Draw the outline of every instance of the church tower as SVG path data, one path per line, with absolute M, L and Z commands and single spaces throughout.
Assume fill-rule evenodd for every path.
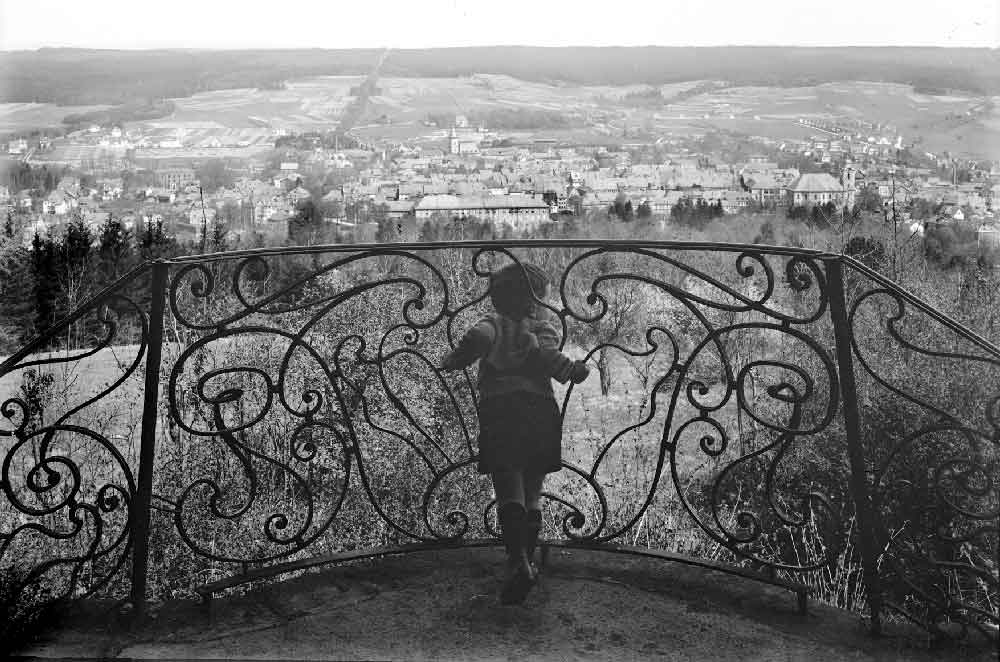
M 459 139 L 457 135 L 456 129 L 452 127 L 449 135 L 450 153 L 453 154 L 459 154 L 460 150 L 460 144 Z
M 855 196 L 856 192 L 855 181 L 855 171 L 852 163 L 847 162 L 844 167 L 842 174 L 841 182 L 844 189 L 844 206 L 848 209 L 852 209 L 855 203 Z

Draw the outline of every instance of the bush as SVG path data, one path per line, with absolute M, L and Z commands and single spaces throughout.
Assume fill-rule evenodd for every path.
M 21 650 L 35 641 L 47 631 L 57 626 L 66 609 L 66 602 L 59 600 L 54 600 L 47 590 L 35 583 L 24 584 L 28 577 L 27 572 L 14 567 L 0 568 L 0 657 L 5 657 Z

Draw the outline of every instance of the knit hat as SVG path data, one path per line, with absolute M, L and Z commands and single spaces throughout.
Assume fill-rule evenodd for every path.
M 504 267 L 491 275 L 489 292 L 494 308 L 502 315 L 517 321 L 528 316 L 535 301 L 543 296 L 549 279 L 542 269 L 532 263 L 519 263 L 515 262 Z

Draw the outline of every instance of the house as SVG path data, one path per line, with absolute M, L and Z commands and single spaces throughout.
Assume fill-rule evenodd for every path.
M 407 217 L 413 216 L 416 202 L 411 200 L 400 200 L 398 201 L 388 201 L 385 203 L 386 207 L 386 217 L 390 219 L 397 220 Z
M 639 200 L 639 205 L 644 203 L 648 204 L 653 214 L 658 216 L 667 215 L 670 213 L 672 207 L 681 199 L 683 194 L 679 191 L 670 191 L 654 190 Z M 634 201 L 633 207 L 638 208 Z
M 67 192 L 60 189 L 56 189 L 49 194 L 43 201 L 42 206 L 43 213 L 57 215 L 63 215 L 68 214 L 70 210 L 76 207 L 76 199 Z
M 746 191 L 727 190 L 723 192 L 722 199 L 722 205 L 725 213 L 736 213 L 748 207 L 751 203 L 752 199 L 750 193 Z
M 290 175 L 279 175 L 272 178 L 271 185 L 276 188 L 282 189 L 291 187 L 292 188 L 298 186 L 301 181 L 301 177 L 297 174 L 294 173 Z
M 345 169 L 353 167 L 353 163 L 343 154 L 338 152 L 333 154 L 325 161 L 325 165 L 329 168 L 338 169 Z
M 285 195 L 291 203 L 296 205 L 310 198 L 311 197 L 311 193 L 301 186 L 297 186 Z
M 176 193 L 172 190 L 158 188 L 147 188 L 145 192 L 145 198 L 148 200 L 152 199 L 159 203 L 172 204 L 176 198 Z
M 942 206 L 938 211 L 937 216 L 939 220 L 952 220 L 961 222 L 965 220 L 965 213 L 959 205 L 954 203 L 946 202 Z
M 807 173 L 799 176 L 786 188 L 786 201 L 789 205 L 800 206 L 811 206 L 832 203 L 839 207 L 845 204 L 845 187 L 828 173 Z
M 115 200 L 120 199 L 123 193 L 123 180 L 119 177 L 117 178 L 107 178 L 101 179 L 96 182 L 97 192 L 97 197 L 104 201 Z
M 187 184 L 196 181 L 195 171 L 189 168 L 171 168 L 156 171 L 156 182 L 159 187 L 170 190 L 176 190 L 181 188 Z
M 20 155 L 26 153 L 28 149 L 28 145 L 27 140 L 23 139 L 9 141 L 7 152 L 11 155 Z
M 785 189 L 777 180 L 774 176 L 761 174 L 744 177 L 743 183 L 752 200 L 758 204 L 765 206 L 773 206 L 785 204 Z

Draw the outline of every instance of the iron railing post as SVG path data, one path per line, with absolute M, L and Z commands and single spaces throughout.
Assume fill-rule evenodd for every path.
M 874 524 L 876 515 L 871 498 L 860 430 L 860 421 L 857 390 L 853 368 L 851 333 L 846 309 L 842 262 L 839 257 L 825 259 L 830 309 L 834 332 L 841 396 L 843 407 L 850 475 L 850 488 L 854 502 L 864 577 L 870 612 L 870 631 L 876 635 L 880 633 L 881 591 L 878 569 L 878 553 Z
M 144 614 L 147 581 L 149 530 L 156 428 L 158 416 L 159 374 L 161 359 L 163 323 L 168 270 L 168 264 L 158 260 L 151 264 L 151 300 L 148 323 L 148 336 L 141 430 L 140 451 L 136 493 L 130 508 L 130 522 L 133 544 L 131 583 L 131 599 L 136 617 Z

